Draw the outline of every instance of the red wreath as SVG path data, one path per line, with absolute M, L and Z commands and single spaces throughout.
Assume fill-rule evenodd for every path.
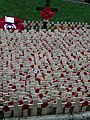
M 46 20 L 50 20 L 54 15 L 55 14 L 51 11 L 50 7 L 45 7 L 40 13 L 40 15 L 41 19 Z
M 12 31 L 17 30 L 21 31 L 24 30 L 24 26 L 22 22 L 19 18 L 13 17 L 14 19 L 14 24 L 9 23 L 5 22 L 5 16 L 4 18 L 0 18 L 0 29 L 5 29 L 5 24 L 6 26 L 6 28 L 9 29 L 11 29 L 7 27 L 10 26 L 11 26 Z M 13 27 L 14 26 L 16 27 Z

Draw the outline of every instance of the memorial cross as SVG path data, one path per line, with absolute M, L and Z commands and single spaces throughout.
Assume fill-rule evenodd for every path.
M 37 10 L 41 11 L 42 10 L 46 7 L 50 7 L 50 1 L 51 0 L 46 0 L 46 2 L 45 7 L 36 7 L 36 11 Z M 47 28 L 47 24 L 48 22 L 47 21 L 43 21 L 43 27 L 42 28 L 46 29 Z M 56 8 L 49 8 L 52 10 L 50 11 L 57 12 L 58 12 L 58 9 Z
M 45 7 L 35 7 L 37 8 L 35 9 L 40 11 L 46 7 L 50 7 L 50 0 L 46 0 L 46 2 Z M 58 12 L 58 9 L 56 8 L 52 8 L 50 9 L 54 12 Z

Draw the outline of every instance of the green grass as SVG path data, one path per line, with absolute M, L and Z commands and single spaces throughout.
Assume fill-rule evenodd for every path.
M 14 16 L 18 17 L 23 20 L 28 20 L 32 21 L 32 20 L 36 21 L 40 21 L 41 20 L 39 16 L 40 15 L 40 11 L 36 11 L 36 7 L 39 6 L 40 6 L 44 7 L 45 3 L 45 0 L 0 0 L 0 18 L 6 15 L 10 16 Z M 83 22 L 88 22 L 90 25 L 90 6 L 88 5 L 79 4 L 70 2 L 65 2 L 61 0 L 51 0 L 51 2 L 50 6 L 53 7 L 58 8 L 59 10 L 58 12 L 54 14 L 54 17 L 50 20 L 53 21 L 66 21 Z

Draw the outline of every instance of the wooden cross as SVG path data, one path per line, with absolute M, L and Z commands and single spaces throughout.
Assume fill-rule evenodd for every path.
M 42 10 L 46 7 L 50 7 L 50 0 L 46 0 L 46 2 L 45 7 L 36 7 L 36 11 L 37 10 L 41 11 Z M 46 29 L 47 27 L 47 21 L 44 21 L 43 23 L 43 27 L 42 28 Z M 50 9 L 54 12 L 57 12 L 59 10 L 56 8 L 52 8 Z
M 36 7 L 36 10 L 40 10 L 40 11 L 46 7 L 48 7 L 46 6 L 50 7 L 50 0 L 46 0 L 46 2 L 45 7 Z M 59 10 L 56 8 L 52 8 L 50 9 L 54 12 L 57 12 Z

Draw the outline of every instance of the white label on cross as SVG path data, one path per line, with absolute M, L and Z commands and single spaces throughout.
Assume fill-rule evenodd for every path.
M 12 23 L 14 23 L 14 18 L 13 17 L 9 17 L 5 16 L 5 22 Z
M 36 73 L 37 75 L 38 71 L 37 68 L 36 70 L 35 68 L 34 73 Z

